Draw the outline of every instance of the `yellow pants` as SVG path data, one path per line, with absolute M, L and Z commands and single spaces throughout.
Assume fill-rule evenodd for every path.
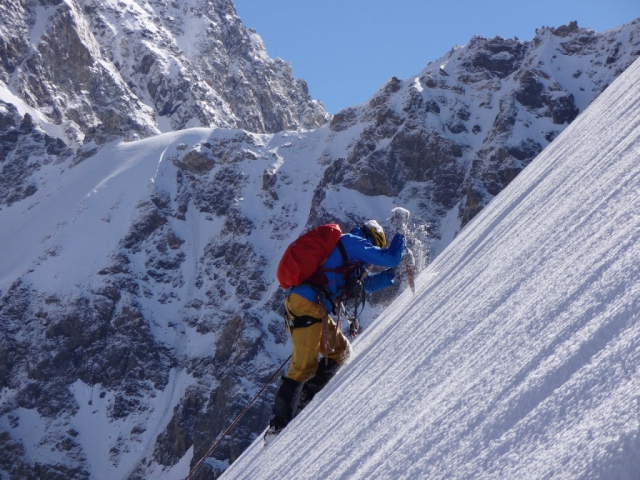
M 329 317 L 327 323 L 329 341 L 327 351 L 323 351 L 324 347 L 322 339 L 323 333 L 323 322 L 319 322 L 307 327 L 296 328 L 292 330 L 292 338 L 293 348 L 291 364 L 286 377 L 299 382 L 303 382 L 314 376 L 318 367 L 318 358 L 320 354 L 333 360 L 340 365 L 349 357 L 351 350 L 348 340 L 338 329 L 333 319 Z M 286 299 L 286 306 L 289 312 L 297 317 L 307 315 L 317 318 L 323 318 L 325 311 L 324 306 L 312 302 L 292 292 Z

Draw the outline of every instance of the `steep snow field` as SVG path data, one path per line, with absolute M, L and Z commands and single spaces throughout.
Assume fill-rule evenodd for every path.
M 361 478 L 609 478 L 637 478 L 640 464 L 640 206 L 640 62 L 636 62 L 490 204 L 420 276 L 415 297 L 408 290 L 357 340 L 352 361 L 275 442 L 264 449 L 260 438 L 226 472 L 222 478 L 356 479 Z

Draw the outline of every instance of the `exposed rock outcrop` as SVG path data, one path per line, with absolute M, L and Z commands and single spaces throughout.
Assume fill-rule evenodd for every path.
M 408 239 L 421 269 L 428 263 L 433 240 L 448 241 L 527 166 L 615 77 L 640 55 L 640 23 L 599 34 L 575 25 L 540 29 L 532 41 L 475 37 L 407 80 L 393 78 L 366 103 L 340 111 L 331 120 L 282 61 L 268 59 L 257 33 L 243 28 L 229 0 L 186 2 L 133 0 L 117 3 L 86 0 L 8 2 L 0 5 L 3 33 L 0 37 L 0 86 L 7 101 L 0 102 L 0 211 L 4 224 L 21 233 L 21 218 L 47 223 L 47 215 L 62 212 L 47 230 L 29 229 L 22 240 L 36 251 L 11 243 L 23 262 L 0 273 L 0 471 L 18 478 L 89 478 L 98 462 L 106 478 L 152 478 L 188 462 L 192 467 L 288 355 L 281 308 L 284 294 L 273 278 L 280 254 L 306 228 L 331 220 L 346 230 L 374 216 L 389 230 L 388 209 L 401 204 L 412 210 Z M 265 426 L 276 385 L 272 385 L 219 447 L 200 473 L 200 478 L 216 478 Z M 407 285 L 400 271 L 396 288 L 371 297 L 363 327 Z M 233 128 L 194 129 L 139 140 L 163 130 L 194 126 Z
M 269 59 L 259 35 L 243 26 L 230 0 L 217 0 L 210 2 L 182 2 L 139 0 L 114 4 L 92 0 L 57 1 L 31 0 L 25 3 L 10 0 L 0 5 L 3 33 L 0 37 L 0 80 L 28 104 L 45 114 L 57 125 L 63 125 L 69 138 L 80 144 L 92 141 L 99 143 L 118 137 L 146 137 L 168 128 L 177 130 L 190 127 L 235 127 L 257 132 L 277 132 L 285 129 L 314 128 L 328 121 L 330 117 L 319 102 L 311 99 L 304 81 L 293 79 L 291 67 L 285 61 Z

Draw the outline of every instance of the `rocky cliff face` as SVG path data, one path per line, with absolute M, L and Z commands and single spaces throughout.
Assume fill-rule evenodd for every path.
M 72 165 L 95 153 L 98 146 L 112 140 L 145 138 L 166 131 L 197 127 L 231 127 L 260 133 L 315 128 L 331 119 L 320 103 L 310 97 L 304 80 L 293 78 L 291 67 L 286 62 L 269 58 L 259 35 L 243 26 L 230 0 L 176 2 L 136 0 L 106 2 L 95 0 L 8 0 L 0 5 L 0 208 L 31 195 L 39 187 L 31 175 L 49 162 L 69 161 Z
M 421 210 L 438 233 L 440 221 L 453 208 L 462 225 L 466 224 L 568 125 L 603 90 L 640 55 L 637 21 L 622 29 L 601 34 L 578 27 L 575 22 L 559 28 L 541 28 L 531 42 L 499 38 L 490 39 L 475 37 L 464 47 L 454 49 L 442 58 L 432 63 L 416 77 L 405 80 L 393 78 L 367 104 L 339 112 L 331 121 L 331 129 L 337 132 L 358 127 L 363 129 L 345 159 L 337 159 L 327 171 L 325 185 L 345 185 L 367 195 L 386 195 L 400 198 L 404 204 L 419 196 L 426 207 Z
M 63 126 L 68 140 L 75 144 L 102 143 L 115 137 L 144 137 L 163 131 L 197 127 L 234 127 L 256 132 L 273 132 L 289 129 L 318 127 L 329 119 L 321 104 L 310 98 L 304 81 L 294 79 L 289 65 L 284 61 L 270 59 L 259 36 L 242 25 L 230 0 L 176 2 L 172 1 L 130 0 L 126 2 L 87 0 L 9 0 L 0 5 L 2 20 L 0 35 L 0 80 L 29 105 L 46 115 L 53 123 Z
M 280 311 L 284 294 L 274 280 L 278 259 L 288 244 L 308 227 L 331 219 L 347 229 L 368 218 L 378 218 L 388 230 L 390 209 L 398 204 L 411 209 L 410 242 L 421 270 L 428 262 L 430 245 L 441 248 L 640 54 L 640 22 L 601 34 L 572 25 L 540 29 L 533 41 L 474 38 L 408 80 L 391 79 L 369 102 L 339 112 L 331 121 L 283 61 L 268 59 L 257 34 L 243 28 L 230 2 L 108 1 L 3 2 L 2 6 L 0 93 L 0 246 L 11 253 L 0 262 L 0 467 L 11 478 L 130 478 L 183 477 L 290 353 Z M 221 444 L 197 478 L 216 478 L 267 424 L 274 384 Z M 364 326 L 406 285 L 400 275 L 398 288 L 372 298 L 363 322 Z M 228 128 L 178 130 L 193 126 Z

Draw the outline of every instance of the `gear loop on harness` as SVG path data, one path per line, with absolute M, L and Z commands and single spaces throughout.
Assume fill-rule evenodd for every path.
M 359 267 L 363 270 L 357 275 L 349 279 L 339 299 L 339 303 L 338 308 L 340 316 L 344 315 L 350 325 L 349 334 L 352 337 L 357 336 L 360 328 L 358 318 L 364 309 L 366 298 L 366 294 L 364 286 L 364 280 L 369 272 L 365 267 Z M 349 315 L 346 302 L 353 299 L 354 305 L 353 316 Z

